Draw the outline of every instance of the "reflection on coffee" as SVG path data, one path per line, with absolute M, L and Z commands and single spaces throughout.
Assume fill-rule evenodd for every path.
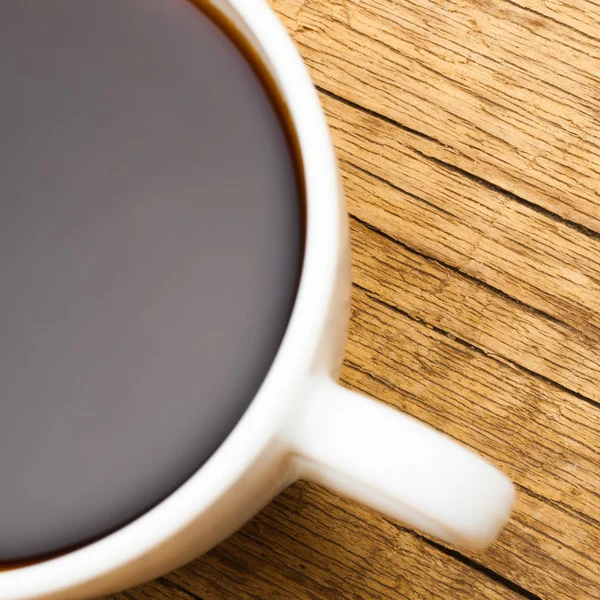
M 213 453 L 242 416 L 265 377 L 284 335 L 297 289 L 303 247 L 302 200 L 295 155 L 273 94 L 231 36 L 188 0 L 17 0 L 0 4 L 0 71 L 3 77 L 0 99 L 0 460 L 0 561 L 27 559 L 68 548 L 106 534 L 142 514 L 187 480 Z

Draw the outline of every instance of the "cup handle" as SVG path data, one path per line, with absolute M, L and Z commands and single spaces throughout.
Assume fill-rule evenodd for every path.
M 313 382 L 307 398 L 302 399 L 289 425 L 289 438 L 300 468 L 300 478 L 311 480 L 373 508 L 409 526 L 461 547 L 475 550 L 484 549 L 492 543 L 509 518 L 515 498 L 515 487 L 505 475 L 472 452 L 440 433 L 412 418 L 383 404 L 346 389 L 329 379 Z

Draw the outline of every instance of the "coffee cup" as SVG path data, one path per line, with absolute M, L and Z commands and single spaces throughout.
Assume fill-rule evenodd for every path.
M 515 497 L 514 487 L 504 474 L 455 441 L 392 408 L 343 387 L 336 382 L 342 362 L 350 309 L 350 254 L 347 215 L 334 149 L 316 91 L 302 60 L 279 20 L 263 0 L 212 0 L 208 3 L 225 17 L 259 57 L 282 98 L 297 143 L 306 203 L 306 226 L 302 272 L 291 317 L 275 359 L 248 409 L 217 450 L 183 485 L 137 519 L 96 541 L 51 558 L 0 570 L 0 600 L 88 598 L 112 593 L 148 581 L 184 564 L 214 547 L 255 515 L 276 495 L 300 478 L 315 482 L 447 543 L 477 551 L 492 543 L 510 516 Z

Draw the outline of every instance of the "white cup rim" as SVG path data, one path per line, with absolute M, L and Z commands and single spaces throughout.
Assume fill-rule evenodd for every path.
M 245 414 L 217 451 L 191 478 L 161 503 L 128 525 L 109 535 L 78 550 L 28 566 L 0 571 L 0 600 L 12 600 L 56 593 L 102 577 L 149 552 L 181 531 L 211 506 L 248 471 L 267 446 L 277 441 L 279 431 L 293 399 L 307 378 L 315 359 L 325 326 L 325 321 L 333 294 L 340 246 L 344 241 L 339 212 L 343 210 L 335 154 L 316 92 L 303 62 L 282 25 L 263 0 L 209 0 L 232 20 L 258 51 L 275 80 L 286 104 L 298 137 L 305 178 L 307 220 L 305 253 L 302 274 L 291 319 L 277 355 L 266 378 Z

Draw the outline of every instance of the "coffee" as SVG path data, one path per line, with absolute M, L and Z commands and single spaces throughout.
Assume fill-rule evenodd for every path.
M 158 503 L 188 479 L 215 451 L 242 416 L 263 381 L 284 335 L 296 294 L 303 251 L 302 194 L 296 154 L 275 93 L 232 31 L 186 0 L 15 0 L 0 3 L 0 263 L 0 561 L 28 559 L 81 544 L 117 529 Z

